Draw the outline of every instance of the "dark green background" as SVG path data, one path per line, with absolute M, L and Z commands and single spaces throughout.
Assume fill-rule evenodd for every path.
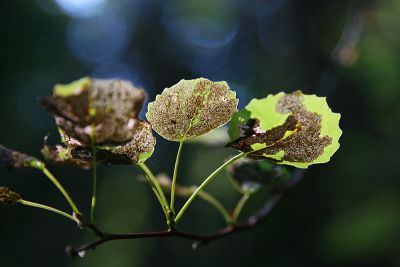
M 239 95 L 242 107 L 253 97 L 262 97 L 272 92 L 301 90 L 327 96 L 333 110 L 342 114 L 341 126 L 344 132 L 339 150 L 328 164 L 311 167 L 304 181 L 294 189 L 268 221 L 254 231 L 235 235 L 192 252 L 190 241 L 174 239 L 131 240 L 109 243 L 87 254 L 86 258 L 68 258 L 63 251 L 67 244 L 78 245 L 94 239 L 70 222 L 56 215 L 20 206 L 0 207 L 0 265 L 5 267 L 26 266 L 300 266 L 400 266 L 400 182 L 399 178 L 400 98 L 400 2 L 396 0 L 378 1 L 315 1 L 276 0 L 272 1 L 220 0 L 171 1 L 153 0 L 128 0 L 104 1 L 103 9 L 99 11 L 93 6 L 86 9 L 86 17 L 68 16 L 55 2 L 48 0 L 26 1 L 0 1 L 0 76 L 0 144 L 38 156 L 43 137 L 48 133 L 57 133 L 53 121 L 40 106 L 38 98 L 50 94 L 54 83 L 68 82 L 87 75 L 126 78 L 147 89 L 151 99 L 164 88 L 172 85 L 180 80 L 204 76 L 214 80 L 226 80 Z M 142 231 L 163 228 L 163 215 L 147 185 L 137 181 L 138 171 L 133 167 L 100 167 L 99 226 L 114 232 Z M 12 188 L 27 199 L 48 204 L 67 210 L 67 205 L 62 197 L 41 174 L 32 170 L 0 171 L 0 184 Z M 179 181 L 185 184 L 197 183 L 235 151 L 222 148 L 188 145 L 184 149 Z M 50 166 L 86 214 L 89 209 L 91 186 L 91 172 Z M 199 200 L 182 219 L 182 228 L 199 232 L 209 232 L 224 224 L 219 214 Z M 171 173 L 177 145 L 163 141 L 158 137 L 157 150 L 148 163 L 156 172 Z M 239 197 L 222 174 L 208 188 L 231 208 Z M 353 58 L 345 64 L 336 63 L 337 56 L 332 52 L 343 34 Z M 261 192 L 243 212 L 248 215 L 260 205 L 264 196 Z

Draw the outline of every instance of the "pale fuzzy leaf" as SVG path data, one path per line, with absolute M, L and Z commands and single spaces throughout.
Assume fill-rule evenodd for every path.
M 171 87 L 164 90 L 161 94 L 157 96 L 154 102 L 149 103 L 146 116 L 155 131 L 168 140 L 175 141 L 182 141 L 205 134 L 222 125 L 228 122 L 235 111 L 238 103 L 235 92 L 231 91 L 226 82 L 213 82 L 207 79 L 200 78 L 193 80 L 183 80 Z

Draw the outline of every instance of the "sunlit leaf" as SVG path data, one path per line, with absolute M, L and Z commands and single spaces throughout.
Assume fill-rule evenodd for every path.
M 244 158 L 227 167 L 227 170 L 230 178 L 233 183 L 234 187 L 238 189 L 241 193 L 245 193 L 250 194 L 254 193 L 264 186 L 279 186 L 283 182 L 289 179 L 291 175 L 289 171 L 285 167 L 281 166 L 265 161 L 255 161 L 248 159 Z
M 183 80 L 171 87 L 164 90 L 161 94 L 157 96 L 155 101 L 149 104 L 146 116 L 155 131 L 166 139 L 173 141 L 181 141 L 202 135 L 228 122 L 235 111 L 238 103 L 235 92 L 230 90 L 226 82 L 213 82 L 207 79 L 201 78 L 193 80 Z
M 265 159 L 273 161 L 279 164 L 291 165 L 300 168 L 306 168 L 312 164 L 328 162 L 339 147 L 339 139 L 342 133 L 339 127 L 340 114 L 332 112 L 326 102 L 325 98 L 312 95 L 305 95 L 300 91 L 289 94 L 281 93 L 274 95 L 270 95 L 262 100 L 254 99 L 242 110 L 234 114 L 229 131 L 231 141 L 228 146 L 248 153 L 248 157 L 252 159 Z

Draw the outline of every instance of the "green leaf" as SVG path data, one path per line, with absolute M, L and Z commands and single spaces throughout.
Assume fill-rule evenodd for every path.
M 261 187 L 266 186 L 279 186 L 282 182 L 286 181 L 290 178 L 291 174 L 287 169 L 282 166 L 277 165 L 266 161 L 254 161 L 246 158 L 242 158 L 242 159 L 234 163 L 227 168 L 228 173 L 231 181 L 236 189 L 240 192 L 244 194 L 252 194 L 258 191 Z
M 226 82 L 213 82 L 204 78 L 192 80 L 183 80 L 171 87 L 163 90 L 162 94 L 157 95 L 155 102 L 149 103 L 146 116 L 155 131 L 167 140 L 174 141 L 182 141 L 205 134 L 226 123 L 231 119 L 232 115 L 237 109 L 238 100 L 235 93 L 231 90 Z
M 274 95 L 270 95 L 263 99 L 254 99 L 242 110 L 234 114 L 229 131 L 231 141 L 227 146 L 246 152 L 249 158 L 258 160 L 265 159 L 281 164 L 291 165 L 300 168 L 307 168 L 310 164 L 324 163 L 329 161 L 331 157 L 339 148 L 339 139 L 342 133 L 339 127 L 340 114 L 332 112 L 328 105 L 325 98 L 312 95 L 306 95 L 299 91 L 289 94 L 281 93 Z

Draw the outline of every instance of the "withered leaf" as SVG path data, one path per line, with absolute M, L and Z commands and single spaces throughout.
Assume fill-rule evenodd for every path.
M 144 90 L 135 88 L 129 81 L 119 80 L 106 80 L 98 79 L 84 78 L 67 85 L 55 85 L 52 96 L 44 98 L 42 102 L 46 110 L 53 115 L 59 128 L 67 135 L 81 142 L 86 145 L 97 144 L 127 142 L 133 138 L 134 131 L 132 131 L 136 121 L 137 116 L 141 109 L 145 98 Z
M 133 138 L 127 142 L 122 144 L 95 145 L 96 155 L 95 159 L 92 146 L 87 146 L 74 139 L 63 134 L 63 137 L 66 145 L 58 145 L 50 147 L 45 144 L 42 153 L 49 161 L 59 165 L 68 165 L 75 166 L 87 169 L 91 167 L 96 159 L 96 164 L 135 164 L 139 162 L 144 162 L 153 152 L 156 140 L 152 134 L 150 123 L 144 122 L 138 122 L 133 130 L 134 132 Z
M 227 146 L 243 151 L 248 153 L 247 157 L 258 160 L 267 159 L 277 163 L 291 165 L 300 168 L 306 168 L 312 164 L 329 162 L 331 156 L 336 152 L 339 147 L 339 139 L 342 133 L 339 127 L 340 114 L 332 112 L 328 106 L 325 98 L 318 97 L 314 95 L 304 95 L 300 90 L 291 94 L 280 93 L 276 95 L 271 95 L 266 98 L 259 100 L 253 99 L 245 109 L 234 114 L 231 126 L 229 131 L 232 141 Z
M 281 166 L 264 161 L 254 161 L 246 158 L 242 158 L 242 159 L 229 166 L 227 169 L 230 178 L 233 183 L 234 187 L 238 189 L 242 193 L 250 194 L 254 193 L 264 186 L 276 186 L 289 179 L 291 175 L 289 171 L 285 167 Z
M 119 145 L 110 145 L 96 146 L 96 161 L 101 164 L 134 164 L 145 161 L 153 152 L 156 140 L 152 134 L 150 123 L 144 122 L 140 122 L 135 129 L 135 134 L 129 142 Z M 92 149 L 89 147 L 80 146 L 72 149 L 71 153 L 75 159 L 79 159 L 85 161 L 93 161 L 93 156 Z
M 32 156 L 25 154 L 21 152 L 12 150 L 7 148 L 2 145 L 0 145 L 0 165 L 4 166 L 9 169 L 18 168 L 31 168 L 32 166 L 32 162 L 37 161 L 37 159 Z
M 0 205 L 3 204 L 8 205 L 17 203 L 17 201 L 21 199 L 21 196 L 18 194 L 12 191 L 6 187 L 0 186 Z
M 236 109 L 238 102 L 234 91 L 231 91 L 226 82 L 213 82 L 204 78 L 192 80 L 182 80 L 171 87 L 164 89 L 163 93 L 157 96 L 154 102 L 149 103 L 146 116 L 155 131 L 168 140 L 173 141 L 181 141 L 202 135 L 228 122 Z
M 117 80 L 107 80 L 84 78 L 67 85 L 56 85 L 52 96 L 43 99 L 43 105 L 54 117 L 59 128 L 63 145 L 57 145 L 52 147 L 45 145 L 41 153 L 53 163 L 64 165 L 72 165 L 84 168 L 88 168 L 92 165 L 94 160 L 99 164 L 133 164 L 144 161 L 152 154 L 156 141 L 152 134 L 150 124 L 137 119 L 145 98 L 144 90 L 135 88 L 129 81 Z M 93 154 L 94 147 L 96 152 L 96 159 Z
M 66 166 L 74 166 L 79 167 L 84 169 L 88 169 L 92 166 L 92 162 L 89 162 L 78 159 L 73 158 L 72 154 L 71 153 L 71 148 L 66 147 L 68 146 L 60 145 L 50 146 L 45 143 L 41 151 L 41 152 L 45 159 L 53 164 L 57 165 Z

